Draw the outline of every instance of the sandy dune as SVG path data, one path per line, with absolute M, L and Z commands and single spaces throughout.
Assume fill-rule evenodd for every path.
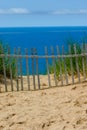
M 87 82 L 84 82 L 79 84 L 61 87 L 52 88 L 43 90 L 35 91 L 24 91 L 14 92 L 0 93 L 0 130 L 87 130 Z

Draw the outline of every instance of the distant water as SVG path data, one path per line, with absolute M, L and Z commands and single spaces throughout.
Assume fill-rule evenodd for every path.
M 14 46 L 15 47 L 20 47 L 22 49 L 22 53 L 24 53 L 24 48 L 28 48 L 30 54 L 31 47 L 32 48 L 37 48 L 38 54 L 44 54 L 44 48 L 46 45 L 49 49 L 51 45 L 52 46 L 55 48 L 56 45 L 59 45 L 60 48 L 63 44 L 64 45 L 66 49 L 67 45 L 67 40 L 73 39 L 72 40 L 75 42 L 82 43 L 84 39 L 85 42 L 87 42 L 87 27 L 28 27 L 24 28 L 22 27 L 20 28 L 0 28 L 0 40 L 4 41 L 2 42 L 8 44 L 9 44 L 13 51 Z M 42 68 L 45 66 L 43 65 L 41 68 Z M 39 71 L 42 72 L 44 71 Z

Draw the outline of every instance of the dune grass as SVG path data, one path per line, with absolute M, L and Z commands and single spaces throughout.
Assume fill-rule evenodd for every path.
M 77 75 L 77 70 L 76 61 L 76 57 L 72 57 L 74 58 L 60 58 L 56 60 L 55 59 L 56 70 L 56 74 L 59 79 L 60 75 L 60 65 L 61 67 L 62 73 L 64 76 L 65 72 L 65 68 L 64 61 L 66 65 L 67 74 L 70 75 L 72 74 L 70 60 L 72 60 L 73 72 L 74 75 Z M 70 46 L 70 50 L 72 51 L 67 50 L 66 55 L 71 55 L 69 54 L 74 55 L 75 55 L 75 51 L 74 44 L 76 47 L 76 54 L 80 54 L 84 52 L 83 51 L 84 49 L 85 51 L 85 44 L 82 44 L 82 46 L 81 45 L 77 43 L 76 44 L 72 43 L 67 44 Z M 86 61 L 86 57 L 83 57 L 81 56 L 77 58 L 79 69 L 80 74 L 83 75 L 83 61 L 84 63 L 85 69 L 85 73 L 87 68 Z M 54 73 L 54 68 L 51 64 L 49 67 L 50 68 L 50 72 L 51 74 Z M 82 47 L 83 47 L 83 49 L 82 51 Z
M 5 56 L 5 57 L 4 58 L 0 58 L 0 75 L 3 76 L 4 74 L 3 63 L 3 59 L 5 64 L 6 70 L 6 75 L 9 79 L 10 75 L 10 66 L 12 70 L 12 75 L 14 79 L 15 77 L 16 68 L 15 65 L 15 59 L 13 58 L 9 58 Z M 5 54 L 6 55 L 8 52 L 8 45 L 4 45 L 0 40 L 0 54 Z

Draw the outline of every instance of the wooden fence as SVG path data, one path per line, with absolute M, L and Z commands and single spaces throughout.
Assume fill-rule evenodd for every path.
M 65 53 L 64 48 L 64 46 L 62 46 L 62 52 L 57 45 L 55 51 L 54 49 L 51 45 L 51 52 L 50 56 L 48 53 L 48 49 L 49 48 L 45 47 L 45 55 L 38 55 L 37 52 L 36 48 L 32 48 L 31 51 L 31 55 L 28 54 L 28 49 L 25 49 L 25 54 L 23 55 L 22 56 L 20 48 L 16 49 L 15 47 L 14 52 L 14 53 L 11 54 L 10 52 L 10 48 L 6 49 L 9 50 L 4 55 L 4 51 L 2 47 L 2 51 L 0 55 L 0 59 L 2 64 L 3 69 L 0 73 L 4 75 L 2 79 L 4 83 L 0 83 L 1 91 L 5 91 L 5 92 L 9 91 L 30 90 L 37 90 L 56 86 L 62 86 L 72 84 L 79 83 L 83 81 L 86 81 L 87 71 L 87 44 L 82 44 L 82 46 L 80 48 L 76 45 L 74 43 L 74 46 L 70 46 L 69 44 L 69 47 L 67 51 L 69 53 Z M 39 60 L 41 59 L 45 59 L 46 71 L 46 75 L 43 75 L 39 73 Z M 26 76 L 23 75 L 23 67 L 26 67 Z M 23 66 L 22 58 L 23 60 L 24 58 L 26 62 L 26 66 Z M 7 73 L 6 68 L 7 70 L 9 66 L 9 77 L 8 79 L 7 77 Z M 15 62 L 14 63 L 14 68 L 12 68 L 12 58 Z M 52 65 L 49 60 L 49 59 L 52 60 Z M 13 77 L 13 72 L 15 73 L 15 77 Z M 30 73 L 30 69 L 31 69 L 32 71 L 31 75 Z M 30 58 L 31 62 L 29 64 L 29 60 Z M 44 78 L 46 80 L 43 82 Z M 56 50 L 56 54 L 54 53 Z M 30 68 L 30 64 L 31 64 L 31 68 Z M 8 60 L 8 65 L 7 63 Z M 1 68 L 1 64 L 0 66 Z M 36 74 L 35 72 L 36 70 Z M 19 73 L 20 71 L 20 75 Z

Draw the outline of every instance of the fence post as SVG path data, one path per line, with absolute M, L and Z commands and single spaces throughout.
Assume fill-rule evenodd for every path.
M 53 58 L 55 58 L 54 54 L 54 50 L 52 45 L 51 48 L 52 60 L 53 64 L 52 62 L 54 70 L 54 74 L 55 86 L 59 85 L 57 83 L 57 82 L 56 69 L 55 59 Z
M 74 43 L 74 49 L 76 60 L 76 65 L 78 76 L 78 82 L 80 82 L 80 75 L 79 70 L 78 61 L 77 54 L 76 45 Z
M 68 84 L 68 79 L 67 72 L 66 63 L 66 59 L 67 58 L 63 57 L 64 66 L 65 72 L 66 84 L 67 86 Z M 62 55 L 64 55 L 64 46 L 62 46 Z
M 70 57 L 70 62 L 71 70 L 72 80 L 72 84 L 74 84 L 74 79 L 73 68 L 72 57 Z M 72 54 L 71 51 L 71 46 L 69 44 L 69 54 L 71 55 Z
M 4 48 L 2 47 L 1 49 L 3 55 L 4 53 L 4 57 L 2 57 L 3 66 L 4 76 L 5 88 L 6 93 L 8 91 L 7 86 L 6 74 L 6 70 L 5 59 Z
M 84 53 L 84 44 L 82 44 L 81 54 L 82 53 L 83 54 L 82 59 L 83 70 L 84 80 L 85 82 L 86 78 L 85 67 L 85 66 Z
M 25 51 L 26 57 L 26 67 L 27 77 L 28 89 L 29 91 L 30 89 L 30 79 L 29 74 L 29 70 L 28 57 L 28 49 L 26 47 Z
M 17 51 L 15 47 L 14 49 L 15 59 L 16 71 L 16 79 L 17 87 L 17 91 L 19 91 L 19 87 L 18 76 L 18 58 L 16 57 L 17 53 Z
M 36 60 L 36 71 L 38 83 L 38 87 L 40 90 L 40 79 L 38 66 L 38 59 L 37 50 L 35 48 L 36 52 L 35 50 Z
M 19 47 L 18 49 L 19 60 L 20 66 L 20 70 L 21 82 L 21 90 L 23 90 L 23 83 L 22 70 L 22 58 L 20 57 L 21 55 L 21 49 Z
M 86 78 L 87 76 L 87 44 L 85 44 L 85 48 L 86 58 Z
M 51 87 L 50 76 L 49 68 L 48 57 L 48 50 L 46 46 L 45 48 L 46 60 L 47 67 L 48 79 L 48 83 L 49 87 Z
M 63 82 L 62 71 L 61 63 L 61 59 L 58 57 L 58 61 L 60 70 L 60 76 L 61 82 L 61 86 L 63 86 Z M 57 54 L 59 57 L 60 53 L 59 48 L 60 47 L 56 46 Z
M 11 59 L 11 57 L 9 57 L 9 61 L 10 71 L 10 75 L 11 85 L 11 89 L 13 92 L 13 83 L 12 72 Z M 10 47 L 8 47 L 8 53 L 10 56 Z
M 34 90 L 36 90 L 35 80 L 35 76 L 34 65 L 34 48 L 31 48 L 32 61 L 32 70 L 33 80 Z

